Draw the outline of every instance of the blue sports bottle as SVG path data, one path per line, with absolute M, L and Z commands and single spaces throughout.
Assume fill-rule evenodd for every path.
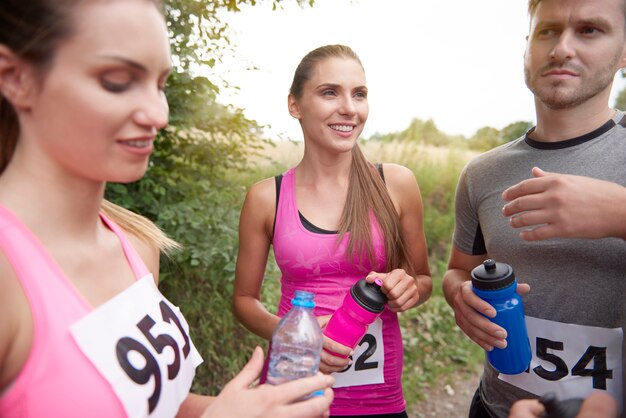
M 471 274 L 474 293 L 482 299 L 489 303 L 496 311 L 496 316 L 488 319 L 504 328 L 507 333 L 507 346 L 503 349 L 494 347 L 492 351 L 487 351 L 487 357 L 491 365 L 502 374 L 518 374 L 523 372 L 529 367 L 532 354 L 525 321 L 523 304 L 520 295 L 516 292 L 517 282 L 512 267 L 507 264 L 497 262 L 492 259 L 488 259 L 472 270 Z

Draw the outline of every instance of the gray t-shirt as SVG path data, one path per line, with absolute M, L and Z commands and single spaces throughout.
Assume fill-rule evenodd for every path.
M 615 117 L 596 130 L 580 137 L 553 143 L 545 143 L 534 141 L 526 136 L 486 152 L 470 161 L 461 174 L 456 194 L 456 224 L 453 241 L 458 250 L 469 255 L 484 255 L 512 266 L 519 281 L 531 284 L 531 292 L 523 298 L 526 316 L 548 320 L 557 330 L 566 329 L 559 323 L 574 324 L 612 329 L 624 327 L 624 309 L 626 290 L 626 241 L 616 238 L 590 240 L 578 239 L 551 239 L 534 242 L 525 242 L 518 237 L 519 231 L 511 227 L 501 212 L 504 203 L 500 195 L 505 189 L 532 176 L 531 170 L 535 165 L 546 171 L 585 176 L 606 180 L 626 186 L 626 118 L 621 111 L 617 111 Z M 603 364 L 603 341 L 596 342 L 590 336 L 587 352 L 581 354 L 581 361 L 565 363 L 554 357 L 560 357 L 568 348 L 568 336 L 555 338 L 553 333 L 550 338 L 536 338 L 533 357 L 542 359 L 541 384 L 577 379 L 578 384 L 601 389 L 605 386 L 619 384 L 622 374 L 621 363 L 611 371 L 606 368 L 615 366 L 614 362 L 607 366 Z M 534 397 L 531 393 L 498 379 L 498 373 L 486 362 L 481 384 L 482 401 L 495 417 L 506 417 L 511 405 L 516 399 Z M 618 348 L 613 348 L 611 352 L 619 351 L 623 357 L 623 344 L 616 342 Z M 560 389 L 559 396 L 565 399 L 569 389 Z M 532 363 L 529 374 L 536 375 Z M 542 392 L 539 384 L 532 388 Z M 578 329 L 573 333 L 586 333 Z M 553 343 L 555 339 L 564 340 Z

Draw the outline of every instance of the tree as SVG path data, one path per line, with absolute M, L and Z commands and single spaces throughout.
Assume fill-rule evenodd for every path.
M 130 184 L 109 184 L 106 193 L 107 199 L 148 217 L 184 246 L 183 250 L 164 260 L 161 267 L 161 291 L 180 307 L 190 325 L 192 339 L 207 363 L 198 369 L 194 385 L 195 392 L 215 394 L 241 368 L 255 345 L 262 342 L 242 327 L 231 313 L 232 282 L 237 246 L 237 225 L 243 191 L 228 177 L 246 167 L 246 154 L 259 148 L 262 142 L 258 123 L 245 118 L 242 110 L 215 103 L 221 82 L 201 76 L 201 68 L 214 65 L 230 46 L 227 25 L 218 18 L 219 10 L 240 11 L 240 5 L 257 5 L 257 0 L 165 0 L 164 8 L 171 39 L 174 67 L 166 88 L 170 111 L 170 126 L 160 133 L 146 175 L 140 181 Z M 272 0 L 274 9 L 279 8 L 284 0 Z M 313 1 L 295 0 L 299 4 L 312 5 Z
M 532 122 L 524 121 L 517 121 L 519 122 L 514 122 L 506 126 L 500 131 L 499 138 L 499 143 L 506 143 L 521 137 L 534 125 Z
M 406 129 L 402 131 L 382 135 L 378 134 L 371 137 L 370 139 L 388 142 L 396 140 L 416 142 L 438 146 L 448 146 L 455 142 L 459 142 L 460 138 L 456 136 L 450 136 L 439 130 L 434 121 L 431 119 L 424 121 L 418 118 L 414 118 Z
M 500 144 L 499 138 L 500 132 L 496 129 L 492 127 L 484 127 L 477 130 L 475 134 L 469 139 L 470 148 L 480 151 L 484 151 L 492 148 Z
M 615 101 L 614 107 L 618 109 L 626 111 L 626 88 L 622 89 L 618 95 L 618 96 Z

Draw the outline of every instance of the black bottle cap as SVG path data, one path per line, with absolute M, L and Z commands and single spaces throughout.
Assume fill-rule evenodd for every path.
M 382 312 L 387 302 L 387 296 L 380 290 L 382 282 L 378 281 L 378 283 L 367 283 L 365 279 L 361 279 L 352 286 L 350 290 L 353 299 L 361 306 L 365 309 L 371 312 L 378 313 Z
M 487 259 L 480 265 L 474 268 L 471 273 L 473 287 L 480 290 L 495 290 L 502 289 L 510 285 L 516 279 L 512 268 L 508 264 L 496 262 L 494 259 Z

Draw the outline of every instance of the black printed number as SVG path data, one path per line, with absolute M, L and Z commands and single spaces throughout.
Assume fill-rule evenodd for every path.
M 559 357 L 554 354 L 548 352 L 548 349 L 563 351 L 563 343 L 561 342 L 552 341 L 543 338 L 537 337 L 537 346 L 536 350 L 538 358 L 549 362 L 555 365 L 554 371 L 550 371 L 540 366 L 535 367 L 533 371 L 542 378 L 551 381 L 556 381 L 568 375 L 568 368 L 565 362 Z
M 359 371 L 364 370 L 373 369 L 378 367 L 378 362 L 366 362 L 366 360 L 372 356 L 376 351 L 377 347 L 377 343 L 376 339 L 373 335 L 369 334 L 365 334 L 361 340 L 358 345 L 361 346 L 364 344 L 368 344 L 367 349 L 363 352 L 362 352 L 354 363 L 355 371 Z M 342 373 L 347 371 L 351 368 L 351 364 L 344 369 L 336 373 Z M 352 356 L 348 357 L 352 360 Z
M 613 371 L 607 369 L 606 354 L 606 347 L 589 346 L 585 352 L 573 367 L 571 371 L 572 376 L 588 376 L 592 377 L 592 384 L 594 389 L 599 389 L 606 390 L 607 386 L 607 379 L 613 379 Z M 537 366 L 533 370 L 539 377 L 551 381 L 557 381 L 568 375 L 569 371 L 568 367 L 564 360 L 553 353 L 547 352 L 550 350 L 563 351 L 564 347 L 563 342 L 553 341 L 543 338 L 537 337 L 536 342 L 536 353 L 537 357 L 554 365 L 554 370 L 548 370 L 541 366 Z M 587 367 L 593 360 L 593 368 L 587 368 Z
M 123 337 L 117 342 L 116 349 L 117 357 L 121 367 L 133 382 L 144 385 L 153 377 L 155 383 L 153 392 L 148 401 L 149 414 L 153 412 L 159 401 L 162 384 L 162 378 L 158 362 L 147 347 L 140 342 L 130 337 Z M 156 323 L 148 314 L 146 316 L 136 324 L 138 328 L 158 354 L 162 353 L 166 347 L 171 347 L 174 353 L 174 360 L 168 366 L 168 380 L 175 379 L 180 369 L 180 349 L 172 335 L 162 334 L 155 336 L 151 333 L 151 329 Z M 184 358 L 188 357 L 190 350 L 189 338 L 182 326 L 178 318 L 166 302 L 162 301 L 159 304 L 162 320 L 169 323 L 173 323 L 179 330 L 185 342 L 182 351 Z M 129 361 L 129 352 L 137 352 L 145 361 L 145 367 L 137 368 Z
M 358 346 L 362 346 L 364 344 L 368 344 L 368 348 L 358 357 L 355 363 L 355 371 L 366 370 L 376 368 L 378 367 L 378 362 L 366 362 L 366 360 L 374 354 L 376 350 L 377 346 L 377 342 L 374 336 L 370 334 L 365 334 Z
M 571 372 L 573 376 L 592 376 L 593 389 L 602 389 L 606 391 L 607 379 L 612 379 L 613 375 L 612 370 L 607 370 L 606 359 L 606 347 L 600 347 L 590 346 L 573 368 Z M 585 368 L 593 359 L 593 368 L 589 369 Z
M 158 403 L 160 396 L 162 381 L 161 375 L 157 361 L 146 347 L 136 340 L 129 337 L 123 337 L 118 342 L 116 348 L 116 352 L 118 360 L 122 368 L 133 381 L 139 384 L 146 384 L 153 375 L 155 381 L 154 390 L 148 401 L 149 413 L 153 411 Z M 144 358 L 146 363 L 143 368 L 138 369 L 129 361 L 128 354 L 133 351 L 138 353 Z

